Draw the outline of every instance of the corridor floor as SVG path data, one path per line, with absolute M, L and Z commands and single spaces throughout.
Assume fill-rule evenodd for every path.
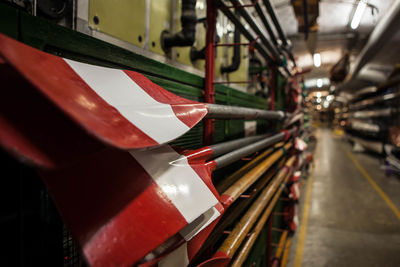
M 366 153 L 357 153 L 352 151 L 352 146 L 343 138 L 335 136 L 331 129 L 322 128 L 317 130 L 317 145 L 314 158 L 314 169 L 309 179 L 311 187 L 308 202 L 306 195 L 308 184 L 304 184 L 302 195 L 302 201 L 299 212 L 300 220 L 305 223 L 299 226 L 293 239 L 288 265 L 290 267 L 309 266 L 313 267 L 328 266 L 400 266 L 400 179 L 396 177 L 387 177 L 382 169 L 380 160 L 378 156 Z

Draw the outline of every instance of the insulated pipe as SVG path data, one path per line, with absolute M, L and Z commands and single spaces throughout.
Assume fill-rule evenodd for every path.
M 222 119 L 263 119 L 278 120 L 282 120 L 286 118 L 286 114 L 287 115 L 291 116 L 282 111 L 273 111 L 258 109 L 249 108 L 241 107 L 229 106 L 214 104 L 207 104 L 208 112 L 205 118 Z
M 292 167 L 295 161 L 295 156 L 288 159 L 285 165 L 279 172 L 276 177 L 261 193 L 246 213 L 236 225 L 229 236 L 225 239 L 223 243 L 216 253 L 216 256 L 219 255 L 227 256 L 232 258 L 235 253 L 248 233 L 264 210 L 268 203 L 272 199 L 274 195 L 278 198 L 284 187 L 286 182 L 290 175 Z
M 234 183 L 226 190 L 224 192 L 221 196 L 222 203 L 226 205 L 234 201 L 254 183 L 264 173 L 266 169 L 270 168 L 275 162 L 285 154 L 284 150 L 289 150 L 293 144 L 289 143 L 282 148 L 284 149 L 279 149 L 264 160 L 259 163 L 259 164 L 249 171 L 239 180 Z
M 226 73 L 230 73 L 239 69 L 240 64 L 241 60 L 241 48 L 239 44 L 241 40 L 241 36 L 240 32 L 236 26 L 235 25 L 234 38 L 234 43 L 237 44 L 233 46 L 234 50 L 234 52 L 232 58 L 232 62 L 231 64 L 227 66 L 222 66 L 221 64 L 220 70 L 221 74 Z
M 196 26 L 197 20 L 195 7 L 196 5 L 196 0 L 182 0 L 181 11 L 182 12 L 181 17 L 181 24 L 182 30 L 179 32 L 174 34 L 164 31 L 161 36 L 161 42 L 163 50 L 167 50 L 172 47 L 179 46 L 192 46 L 195 40 Z
M 216 157 L 224 154 L 244 146 L 268 137 L 269 136 L 271 136 L 268 134 L 263 134 L 265 135 L 261 135 L 246 137 L 234 140 L 221 143 L 208 146 L 212 149 L 213 153 L 213 156 Z
M 274 46 L 271 45 L 270 41 L 266 38 L 266 34 L 265 34 L 260 26 L 250 13 L 248 11 L 246 8 L 239 8 L 237 9 L 239 13 L 245 20 L 250 26 L 255 33 L 259 35 L 259 37 L 264 45 L 270 52 L 275 61 L 280 65 L 284 65 L 278 51 L 276 50 Z M 241 6 L 244 4 L 239 0 L 230 0 L 231 3 L 235 6 Z
M 294 134 L 297 129 L 294 127 L 285 133 L 283 132 L 272 136 L 265 139 L 249 145 L 240 149 L 236 150 L 214 159 L 215 164 L 217 169 L 224 167 L 232 163 L 241 158 L 258 151 L 268 146 L 276 143 L 283 140 L 289 136 Z

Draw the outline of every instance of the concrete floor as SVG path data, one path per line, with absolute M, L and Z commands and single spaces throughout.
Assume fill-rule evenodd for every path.
M 354 164 L 348 156 L 347 151 L 352 151 L 351 145 L 346 141 L 334 135 L 330 129 L 317 129 L 317 136 L 318 141 L 315 154 L 311 196 L 309 204 L 309 214 L 302 261 L 295 260 L 296 252 L 301 242 L 297 242 L 300 228 L 297 230 L 292 243 L 288 266 L 298 267 L 300 261 L 302 266 L 389 266 L 400 266 L 400 220 Z M 379 157 L 366 153 L 358 153 L 352 152 L 357 161 L 368 173 L 399 210 L 400 208 L 400 179 L 395 177 L 386 177 L 382 169 Z M 301 221 L 301 216 L 305 203 L 301 203 L 299 212 Z M 303 186 L 303 193 L 307 185 Z M 301 200 L 304 202 L 304 193 Z

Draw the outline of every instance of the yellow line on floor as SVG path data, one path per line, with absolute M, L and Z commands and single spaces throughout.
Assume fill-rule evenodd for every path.
M 382 198 L 393 212 L 394 212 L 398 219 L 400 220 L 400 212 L 394 204 L 390 199 L 384 192 L 376 183 L 373 179 L 368 173 L 359 163 L 351 152 L 347 151 L 347 154 L 357 168 L 363 175 L 366 179 L 372 186 Z
M 296 267 L 301 267 L 302 263 L 305 239 L 306 236 L 308 220 L 310 203 L 311 196 L 311 192 L 313 180 L 313 175 L 311 174 L 308 179 L 304 205 L 303 204 L 303 209 L 302 218 L 300 224 L 300 229 L 298 237 L 297 244 L 296 252 L 293 266 Z

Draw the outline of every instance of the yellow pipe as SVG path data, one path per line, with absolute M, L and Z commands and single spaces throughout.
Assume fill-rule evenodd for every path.
M 288 179 L 288 174 L 295 160 L 295 156 L 293 156 L 287 160 L 284 168 L 280 170 L 275 179 L 262 191 L 260 195 L 255 201 L 250 208 L 235 227 L 231 233 L 226 239 L 218 250 L 218 252 L 228 256 L 232 257 L 250 230 L 273 196 L 277 191 L 281 192 L 284 186 L 283 182 Z
M 283 254 L 280 267 L 286 267 L 288 259 L 290 249 L 291 241 L 291 237 L 289 237 L 285 245 L 284 253 Z
M 273 265 L 271 266 L 276 267 L 279 265 L 279 260 L 277 259 L 280 259 L 284 248 L 288 233 L 287 229 L 286 232 L 285 230 L 281 235 L 280 239 L 275 255 Z
M 287 182 L 291 175 L 290 171 L 286 176 L 284 181 L 285 181 L 280 187 L 267 207 L 254 228 L 252 233 L 247 239 L 238 254 L 235 258 L 231 266 L 234 267 L 238 267 L 242 266 L 253 246 L 258 237 L 266 222 L 273 210 L 282 192 L 285 187 L 286 182 Z
M 260 163 L 245 174 L 241 179 L 237 181 L 226 190 L 222 195 L 231 201 L 231 202 L 235 200 L 254 183 L 257 179 L 281 157 L 284 153 L 283 149 L 279 149 L 273 153 L 267 158 Z M 287 151 L 292 145 L 290 142 L 283 147 Z
M 223 192 L 231 185 L 241 177 L 253 167 L 263 159 L 270 154 L 277 148 L 283 147 L 284 143 L 285 142 L 279 142 L 272 147 L 268 149 L 261 154 L 256 157 L 231 175 L 224 179 L 219 183 L 215 186 L 218 192 Z

